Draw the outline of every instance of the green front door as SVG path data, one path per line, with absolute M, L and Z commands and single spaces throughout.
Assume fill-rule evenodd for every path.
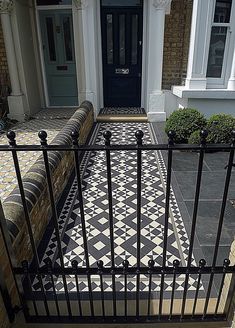
M 76 74 L 76 68 L 74 47 L 73 30 L 72 15 L 71 10 L 56 10 L 40 11 L 40 21 L 45 67 L 48 94 L 50 106 L 74 106 L 78 105 L 77 81 Z

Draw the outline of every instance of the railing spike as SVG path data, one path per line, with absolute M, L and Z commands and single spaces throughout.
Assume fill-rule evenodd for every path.
M 176 260 L 173 261 L 173 266 L 176 270 L 180 265 L 180 261 L 176 259 Z
M 129 261 L 128 260 L 124 260 L 122 264 L 124 269 L 127 270 L 129 266 Z
M 144 134 L 142 130 L 137 130 L 135 134 L 136 139 L 137 141 L 137 145 L 142 145 L 143 141 Z
M 235 130 L 232 130 L 231 134 L 232 136 L 232 145 L 235 145 Z
M 206 130 L 201 130 L 200 134 L 201 140 L 201 145 L 204 146 L 205 146 L 207 141 L 206 140 L 208 136 L 208 131 Z
M 206 260 L 205 259 L 201 259 L 199 262 L 199 267 L 202 268 L 206 266 Z
M 174 145 L 174 140 L 176 135 L 175 131 L 171 130 L 168 132 L 168 144 L 170 145 Z
M 78 145 L 78 143 L 79 135 L 80 135 L 78 131 L 76 130 L 75 130 L 71 132 L 71 137 L 73 145 Z
M 110 146 L 110 143 L 112 135 L 111 131 L 107 130 L 105 132 L 104 130 L 103 136 L 105 140 L 105 144 L 106 146 Z
M 38 136 L 40 139 L 41 145 L 47 145 L 47 132 L 43 130 L 41 130 L 40 132 L 39 130 Z
M 100 269 L 103 269 L 104 265 L 104 262 L 101 260 L 100 259 L 97 263 L 97 267 Z
M 12 146 L 16 145 L 16 139 L 15 141 L 16 135 L 17 134 L 13 131 L 11 130 L 7 132 L 7 137 L 9 140 L 9 144 Z
M 148 263 L 149 268 L 152 269 L 153 268 L 155 264 L 154 260 L 149 260 Z
M 231 263 L 229 259 L 225 259 L 223 263 L 223 265 L 226 269 L 230 264 Z

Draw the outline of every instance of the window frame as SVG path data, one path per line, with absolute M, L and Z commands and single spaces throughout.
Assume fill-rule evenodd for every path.
M 234 44 L 232 41 L 231 34 L 233 33 L 234 29 L 234 14 L 235 14 L 234 10 L 235 6 L 234 4 L 235 0 L 232 0 L 232 3 L 230 17 L 230 22 L 228 23 L 222 23 L 214 22 L 214 19 L 216 7 L 216 0 L 213 0 L 213 7 L 211 19 L 210 24 L 210 29 L 208 47 L 207 51 L 208 51 L 206 70 L 206 74 L 207 74 L 209 55 L 211 40 L 211 36 L 212 28 L 215 27 L 225 27 L 227 28 L 227 32 L 225 45 L 222 70 L 220 78 L 212 77 L 207 77 L 206 75 L 207 83 L 207 87 L 208 89 L 213 88 L 226 88 L 230 75 L 230 71 L 229 68 L 231 67 L 233 52 L 233 48 Z

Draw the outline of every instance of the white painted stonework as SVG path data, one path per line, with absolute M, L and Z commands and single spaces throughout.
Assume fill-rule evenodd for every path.
M 73 0 L 73 3 L 76 8 L 80 10 L 85 9 L 88 5 L 88 0 Z
M 13 118 L 19 121 L 24 121 L 25 117 L 25 107 L 27 107 L 25 103 L 25 97 L 21 90 L 18 68 L 13 35 L 12 28 L 11 17 L 11 13 L 13 9 L 13 1 L 9 0 L 0 0 L 0 11 L 2 26 L 3 33 L 8 64 L 8 68 L 11 84 L 11 90 L 12 90 L 11 94 L 8 98 L 9 112 L 9 118 Z
M 224 81 L 221 85 L 215 83 L 212 78 L 207 78 L 207 68 L 210 42 L 211 32 L 211 23 L 214 17 L 215 0 L 194 0 L 191 30 L 191 34 L 188 64 L 187 77 L 185 86 L 172 86 L 172 93 L 175 98 L 175 103 L 178 108 L 187 107 L 192 107 L 201 110 L 207 117 L 215 113 L 219 113 L 223 112 L 235 115 L 235 60 L 234 37 L 235 30 L 234 13 L 234 3 L 233 5 L 231 15 L 231 25 L 229 28 L 229 38 L 227 38 L 227 42 L 229 42 L 228 52 L 225 51 L 225 66 L 227 71 L 224 76 Z M 228 76 L 227 85 L 226 84 L 226 74 Z
M 148 117 L 150 122 L 159 121 L 166 121 L 165 102 L 165 96 L 162 90 L 162 80 L 163 58 L 164 39 L 165 23 L 165 19 L 166 11 L 172 1 L 168 0 L 152 0 L 152 6 L 149 7 L 148 18 L 149 23 L 148 38 L 148 54 L 147 63 L 148 67 L 147 82 L 147 97 L 148 101 L 147 106 Z
M 235 50 L 234 48 L 233 60 L 231 70 L 230 78 L 228 82 L 228 90 L 232 90 L 235 91 Z
M 13 8 L 13 0 L 0 0 L 0 11 L 1 15 L 3 13 L 9 13 Z

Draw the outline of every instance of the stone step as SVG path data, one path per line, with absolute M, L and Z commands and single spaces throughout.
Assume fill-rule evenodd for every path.
M 111 123 L 118 122 L 148 122 L 148 120 L 147 115 L 143 114 L 129 115 L 106 115 L 102 114 L 97 116 L 97 122 L 113 122 Z

